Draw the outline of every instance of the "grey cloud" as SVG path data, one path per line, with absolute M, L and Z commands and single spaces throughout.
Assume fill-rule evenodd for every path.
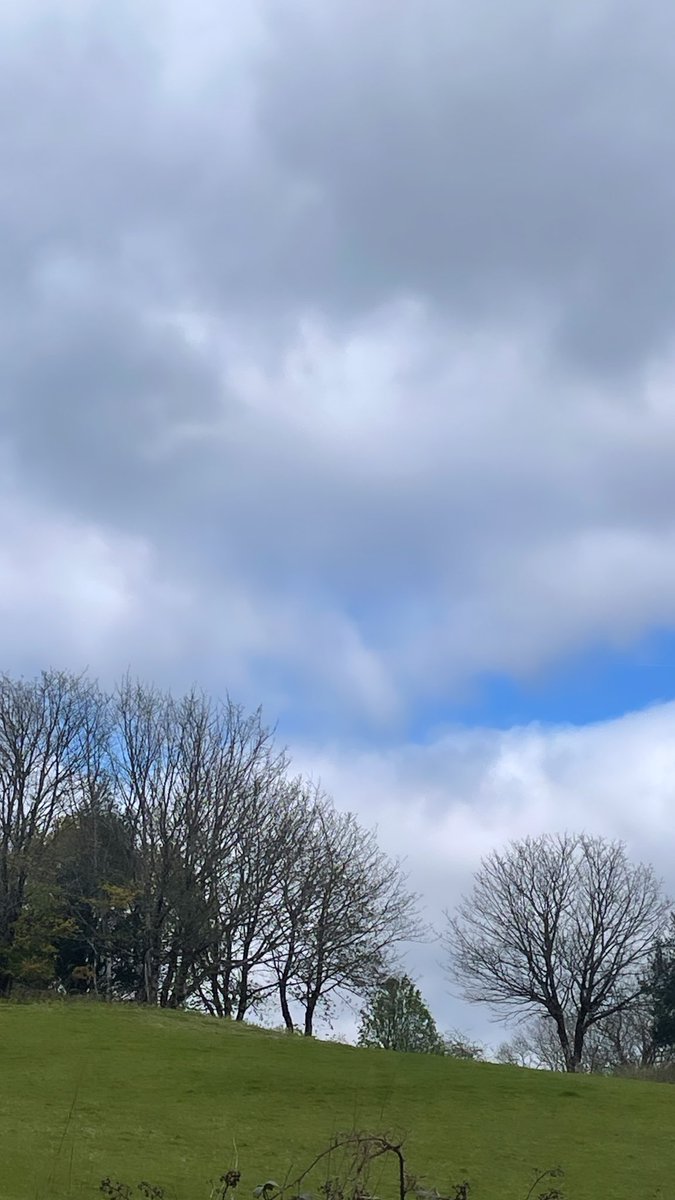
M 673 620 L 674 425 L 668 411 L 672 366 L 664 351 L 672 317 L 675 268 L 669 248 L 672 178 L 669 125 L 660 119 L 672 93 L 670 9 L 572 4 L 550 21 L 526 0 L 504 11 L 425 0 L 413 10 L 403 4 L 254 5 L 228 23 L 212 0 L 144 9 L 91 3 L 76 10 L 45 0 L 2 22 L 0 221 L 0 408 L 3 438 L 17 481 L 54 518 L 95 525 L 117 545 L 142 544 L 165 585 L 190 594 L 163 646 L 181 670 L 255 677 L 275 694 L 336 690 L 335 706 L 386 710 L 485 669 L 530 670 L 592 639 L 634 635 L 651 622 Z M 574 371 L 581 363 L 603 369 L 583 383 Z
M 283 5 L 274 29 L 278 39 L 262 101 L 267 130 L 293 169 L 314 184 L 332 213 L 334 236 L 329 264 L 338 287 L 354 302 L 371 303 L 394 291 L 424 293 L 458 314 L 511 314 L 532 305 L 549 311 L 565 350 L 581 363 L 610 370 L 635 365 L 671 334 L 675 294 L 675 272 L 670 233 L 675 179 L 672 172 L 673 38 L 675 19 L 668 6 L 570 4 L 546 16 L 533 0 L 520 0 L 498 15 L 491 3 L 457 4 L 428 0 L 420 5 L 343 3 L 320 7 L 295 3 Z
M 545 21 L 534 0 L 520 0 L 498 19 L 488 0 L 470 5 L 431 0 L 415 5 L 331 1 L 318 9 L 299 0 L 253 6 L 261 27 L 257 39 L 243 36 L 237 57 L 237 21 L 216 20 L 214 5 L 202 1 L 178 51 L 151 6 L 145 23 L 122 4 L 112 18 L 101 4 L 87 6 L 88 20 L 43 20 L 8 42 L 3 61 L 2 139 L 9 165 L 2 213 L 12 258 L 25 265 L 50 240 L 98 253 L 155 245 L 145 262 L 156 287 L 274 324 L 307 304 L 344 317 L 400 295 L 420 294 L 461 319 L 524 320 L 532 310 L 547 313 L 561 350 L 585 365 L 612 371 L 636 366 L 670 336 L 675 305 L 675 262 L 669 248 L 674 189 L 672 122 L 675 18 L 667 5 L 610 7 L 576 1 Z M 210 59 L 195 66 L 181 91 L 167 67 L 170 52 L 189 63 L 202 19 L 210 18 L 214 45 Z

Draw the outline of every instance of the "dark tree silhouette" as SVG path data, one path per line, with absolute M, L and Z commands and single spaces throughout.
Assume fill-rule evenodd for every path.
M 657 935 L 663 928 L 668 906 L 651 866 L 630 864 L 623 844 L 585 835 L 545 836 L 513 842 L 503 854 L 493 852 L 482 862 L 472 890 L 448 924 L 447 937 L 451 974 L 463 984 L 466 997 L 495 1006 L 548 1014 L 553 1021 L 567 1071 L 576 1071 L 582 1062 L 586 1035 L 595 1025 L 630 1007 L 642 991 L 641 976 Z

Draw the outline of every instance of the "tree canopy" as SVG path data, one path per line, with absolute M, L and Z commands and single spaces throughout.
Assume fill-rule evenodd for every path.
M 444 1054 L 445 1047 L 434 1020 L 418 988 L 407 975 L 389 977 L 378 986 L 363 1013 L 359 1036 L 359 1045 L 408 1052 Z
M 630 864 L 623 844 L 580 834 L 559 836 L 545 835 L 514 842 L 503 853 L 493 852 L 482 861 L 471 892 L 448 922 L 447 941 L 452 976 L 463 985 L 466 997 L 499 1008 L 508 1007 L 529 1013 L 544 1012 L 553 1022 L 567 1071 L 576 1071 L 582 1063 L 586 1034 L 597 1024 L 630 1007 L 642 991 L 642 976 L 655 940 L 664 927 L 668 906 L 651 866 Z

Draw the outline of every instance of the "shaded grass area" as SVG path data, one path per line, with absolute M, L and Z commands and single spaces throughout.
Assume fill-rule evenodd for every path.
M 675 1088 L 629 1080 L 566 1076 L 418 1055 L 402 1055 L 297 1039 L 188 1014 L 59 1002 L 52 1004 L 0 1005 L 0 1197 L 15 1200 L 96 1198 L 100 1179 L 111 1175 L 133 1184 L 146 1178 L 182 1200 L 208 1198 L 209 1181 L 234 1164 L 235 1146 L 242 1177 L 239 1196 L 249 1198 L 254 1185 L 298 1172 L 337 1133 L 356 1127 L 405 1134 L 408 1166 L 442 1191 L 461 1178 L 469 1178 L 474 1200 L 523 1200 L 536 1167 L 564 1166 L 569 1200 L 606 1200 L 675 1195 Z M 395 1187 L 394 1171 L 379 1181 L 378 1195 L 387 1194 Z

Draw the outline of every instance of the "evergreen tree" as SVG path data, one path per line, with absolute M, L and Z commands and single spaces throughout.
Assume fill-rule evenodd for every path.
M 42 878 L 60 899 L 66 926 L 56 941 L 55 975 L 67 991 L 93 992 L 109 998 L 134 996 L 141 974 L 140 922 L 136 908 L 136 890 L 134 882 L 135 858 L 131 834 L 124 820 L 105 800 L 62 818 L 46 846 L 42 867 Z
M 445 1047 L 434 1020 L 418 989 L 409 977 L 390 977 L 382 983 L 374 994 L 367 1009 L 362 1012 L 362 1022 L 359 1034 L 359 1045 L 410 1052 L 444 1054 Z
M 675 921 L 671 920 L 673 931 L 668 939 L 657 944 L 645 988 L 650 1002 L 652 1014 L 652 1034 L 655 1047 L 661 1057 L 668 1056 L 675 1048 Z

